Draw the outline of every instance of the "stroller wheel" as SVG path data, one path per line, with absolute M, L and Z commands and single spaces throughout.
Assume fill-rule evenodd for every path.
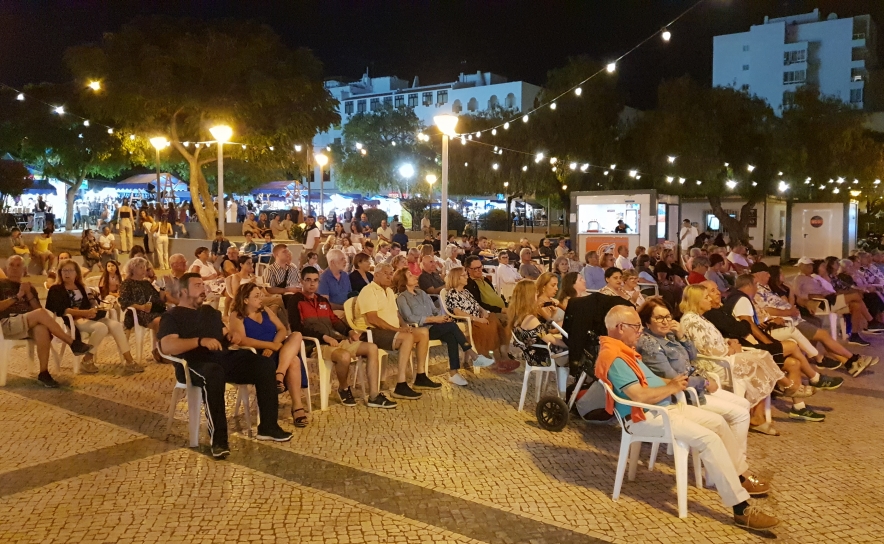
M 537 405 L 536 410 L 536 415 L 539 425 L 544 429 L 549 431 L 558 432 L 562 430 L 567 424 L 569 419 L 568 407 L 564 400 L 555 395 L 543 396 Z

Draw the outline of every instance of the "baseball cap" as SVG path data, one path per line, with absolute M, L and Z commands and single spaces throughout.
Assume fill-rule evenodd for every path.
M 812 264 L 814 263 L 813 259 L 810 258 L 806 256 L 802 256 L 797 262 L 798 265 L 803 265 Z
M 764 262 L 760 261 L 753 264 L 750 269 L 751 273 L 765 272 L 769 272 L 769 268 Z

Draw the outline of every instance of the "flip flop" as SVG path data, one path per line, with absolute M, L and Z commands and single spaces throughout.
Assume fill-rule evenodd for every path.
M 755 426 L 750 426 L 750 431 L 771 436 L 779 436 L 780 434 L 777 430 L 773 428 L 772 423 L 766 422 L 764 424 Z

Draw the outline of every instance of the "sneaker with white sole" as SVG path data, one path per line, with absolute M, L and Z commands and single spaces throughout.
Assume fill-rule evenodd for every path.
M 494 364 L 494 359 L 488 357 L 483 355 L 479 355 L 472 363 L 474 367 L 478 368 L 482 368 L 487 367 Z
M 99 370 L 93 361 L 82 361 L 80 365 L 80 372 L 88 374 L 95 374 L 99 372 Z
M 460 386 L 466 386 L 470 384 L 464 377 L 459 374 L 455 374 L 450 376 L 448 380 L 451 383 Z
M 392 393 L 391 393 L 394 398 L 408 400 L 416 400 L 421 398 L 422 394 L 413 390 L 406 382 L 401 382 L 396 385 Z
M 871 345 L 871 344 L 863 339 L 859 334 L 854 332 L 849 336 L 848 343 L 853 345 L 857 345 L 867 347 Z
M 379 393 L 375 398 L 371 399 L 367 402 L 368 407 L 376 408 L 389 409 L 395 409 L 399 404 L 387 398 L 383 393 Z

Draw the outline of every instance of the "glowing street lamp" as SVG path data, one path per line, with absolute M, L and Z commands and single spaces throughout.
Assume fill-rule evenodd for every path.
M 456 135 L 456 128 L 458 121 L 458 117 L 453 115 L 439 115 L 434 117 L 434 121 L 442 134 L 442 168 L 440 214 L 442 239 L 446 240 L 448 236 L 448 219 L 446 210 L 448 201 L 449 169 L 449 142 L 450 138 Z
M 324 180 L 323 169 L 329 162 L 329 157 L 321 152 L 314 155 L 314 159 L 316 166 L 315 173 L 320 186 L 320 215 L 324 215 Z M 309 211 L 309 205 L 308 207 L 308 213 Z
M 165 137 L 159 136 L 150 139 L 149 141 L 155 149 L 156 153 L 156 171 L 157 189 L 158 195 L 161 190 L 160 173 L 160 150 L 169 147 L 170 143 Z
M 225 231 L 225 219 L 224 190 L 223 167 L 223 144 L 229 141 L 232 135 L 232 128 L 226 125 L 218 125 L 208 129 L 217 142 L 218 156 L 218 228 L 223 234 Z
M 427 174 L 425 178 L 429 186 L 429 204 L 430 210 L 432 210 L 433 200 L 433 185 L 437 180 L 437 176 L 434 174 Z M 441 202 L 440 204 L 440 214 L 441 212 Z

